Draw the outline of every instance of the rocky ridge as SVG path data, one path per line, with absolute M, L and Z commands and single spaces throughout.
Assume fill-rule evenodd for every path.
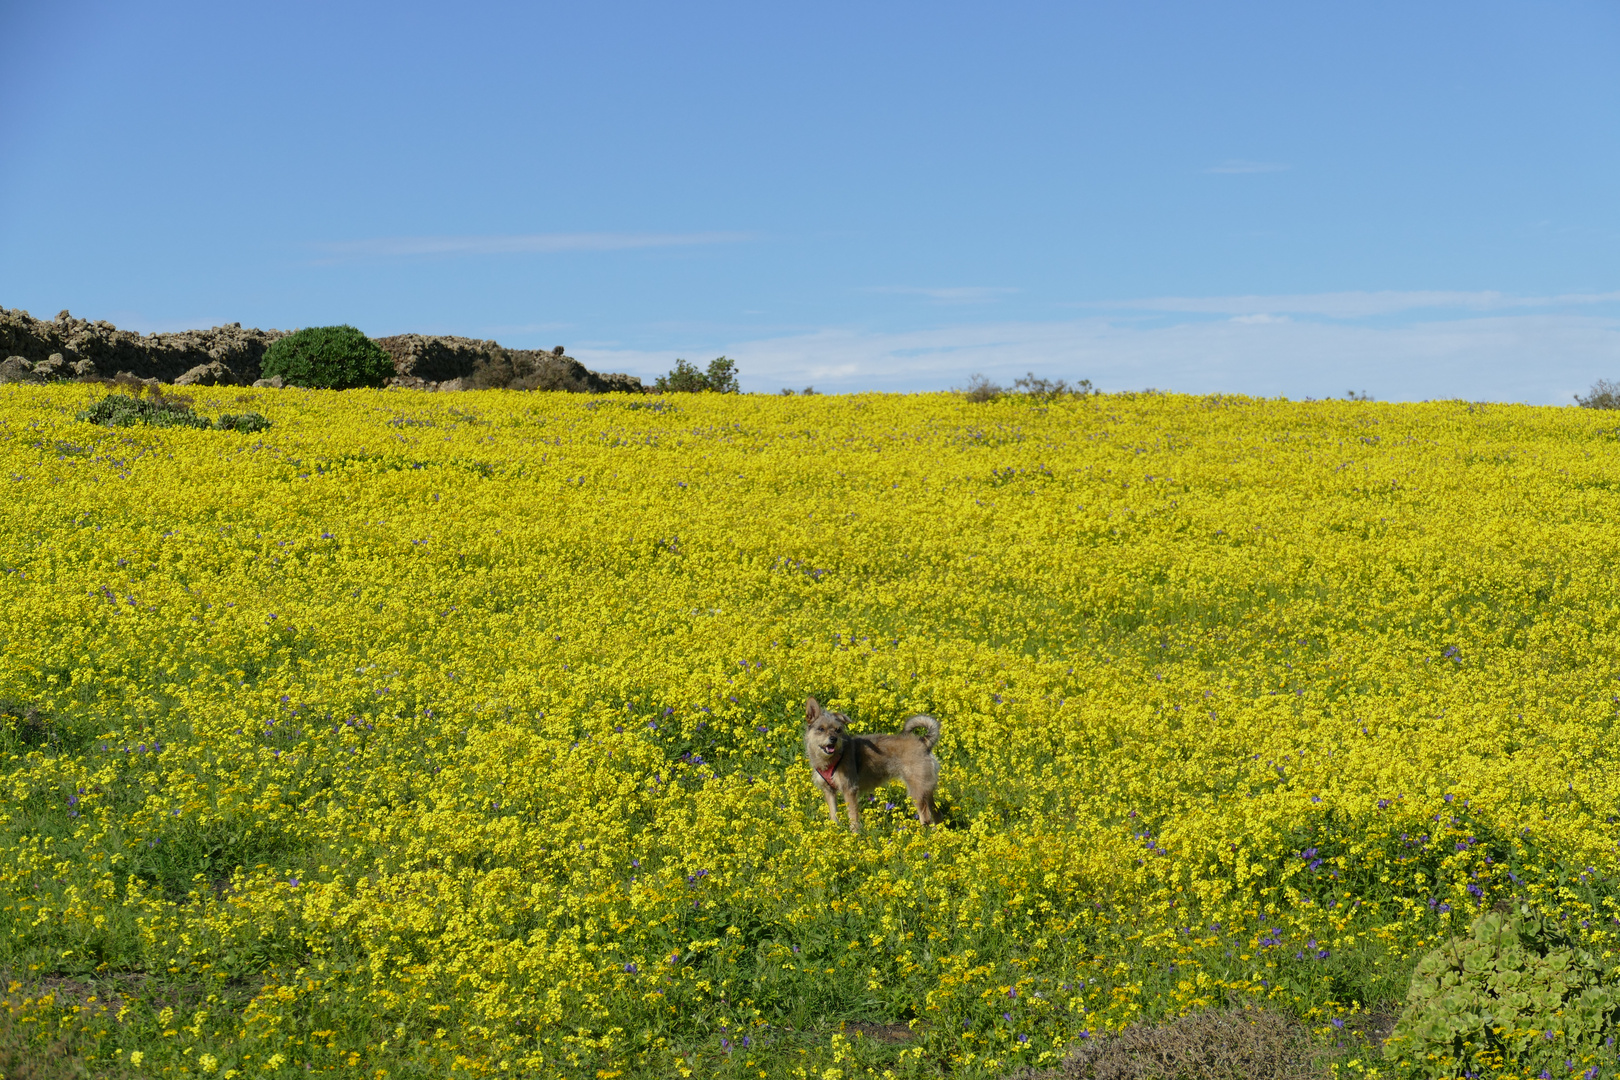
M 374 340 L 393 357 L 396 375 L 391 384 L 416 388 L 443 390 L 484 389 L 501 387 L 524 390 L 560 390 L 595 394 L 617 392 L 642 393 L 645 389 L 638 377 L 624 374 L 601 374 L 591 371 L 565 353 L 561 345 L 550 351 L 507 349 L 494 341 L 459 337 L 404 334 Z
M 40 382 L 121 377 L 177 385 L 280 385 L 280 379 L 261 380 L 261 363 L 268 346 L 289 331 L 245 329 L 238 323 L 201 330 L 145 334 L 118 329 L 108 322 L 75 318 L 65 309 L 50 321 L 33 318 L 27 311 L 0 309 L 0 382 Z M 446 336 L 403 334 L 375 340 L 394 358 L 395 374 L 388 385 L 442 391 L 495 388 L 562 390 L 587 393 L 645 392 L 639 378 L 626 374 L 597 374 L 565 354 L 560 346 L 550 351 L 507 349 L 495 341 Z
M 239 323 L 202 330 L 145 334 L 118 329 L 108 322 L 78 319 L 65 310 L 50 321 L 35 319 L 27 311 L 0 309 L 0 376 L 0 381 L 41 381 L 93 377 L 112 377 L 122 372 L 140 379 L 176 384 L 195 372 L 189 383 L 242 382 L 257 378 L 260 362 L 267 347 L 286 332 L 242 328 Z

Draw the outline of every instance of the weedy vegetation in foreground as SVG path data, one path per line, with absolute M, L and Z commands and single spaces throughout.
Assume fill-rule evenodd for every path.
M 271 425 L 250 433 L 88 422 L 97 386 L 0 386 L 0 715 L 3 1052 L 47 1075 L 185 1076 L 964 1077 L 1087 1075 L 1197 1048 L 1199 1030 L 1232 1035 L 1221 1062 L 1266 1061 L 1282 1074 L 1611 1076 L 1620 633 L 1620 442 L 1602 410 L 1056 392 L 966 396 L 624 395 L 195 389 L 199 412 L 252 410 Z M 802 705 L 811 694 L 873 732 L 921 711 L 942 719 L 941 826 L 920 828 L 897 787 L 877 795 L 860 836 L 828 823 L 801 756 Z M 1534 983 L 1505 1036 L 1490 1027 L 1518 977 Z

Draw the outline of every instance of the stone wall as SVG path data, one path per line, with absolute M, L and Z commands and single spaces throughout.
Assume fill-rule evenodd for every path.
M 458 337 L 407 334 L 375 339 L 394 359 L 396 375 L 393 385 L 442 390 L 498 388 L 556 390 L 588 393 L 645 392 L 638 377 L 622 374 L 601 374 L 591 371 L 574 359 L 565 355 L 561 346 L 549 351 L 509 349 L 494 341 Z
M 76 318 L 64 310 L 51 321 L 35 319 L 25 311 L 0 308 L 0 355 L 8 372 L 16 372 L 22 367 L 12 359 L 20 356 L 32 374 L 44 380 L 83 377 L 113 377 L 120 373 L 167 383 L 179 382 L 186 373 L 200 367 L 210 372 L 213 380 L 247 384 L 258 377 L 261 358 L 271 342 L 284 335 L 284 331 L 244 329 L 238 323 L 201 330 L 145 334 L 116 329 L 111 323 Z

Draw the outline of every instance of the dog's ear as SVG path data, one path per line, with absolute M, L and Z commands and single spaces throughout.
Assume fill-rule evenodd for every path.
M 821 704 L 813 697 L 808 697 L 805 706 L 806 722 L 812 723 L 822 711 Z

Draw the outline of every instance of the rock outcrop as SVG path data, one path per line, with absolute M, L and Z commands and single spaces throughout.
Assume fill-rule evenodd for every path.
M 24 310 L 0 310 L 0 383 L 122 377 L 180 385 L 280 385 L 280 380 L 261 380 L 261 362 L 267 348 L 287 331 L 245 329 L 238 323 L 201 330 L 145 334 L 119 330 L 108 322 L 77 319 L 64 310 L 52 321 L 37 320 Z M 631 375 L 595 373 L 565 354 L 561 346 L 549 351 L 507 349 L 494 341 L 447 336 L 404 334 L 375 340 L 393 357 L 396 375 L 388 384 L 418 389 L 449 390 L 496 388 L 562 390 L 587 393 L 645 392 L 639 378 Z
M 24 357 L 42 379 L 112 377 L 124 371 L 138 378 L 173 383 L 195 368 L 219 365 L 234 383 L 247 383 L 258 377 L 260 361 L 269 344 L 285 334 L 277 330 L 244 329 L 238 323 L 201 330 L 146 334 L 119 330 L 108 322 L 79 319 L 64 310 L 52 321 L 34 319 L 27 311 L 0 309 L 0 355 Z
M 188 370 L 173 382 L 178 386 L 198 385 L 203 386 L 228 385 L 240 385 L 240 379 L 233 371 L 220 361 L 216 360 Z
M 497 342 L 450 336 L 433 336 L 410 333 L 374 339 L 393 358 L 396 375 L 393 384 L 436 389 L 440 384 L 468 377 L 479 364 L 502 351 Z
M 15 382 L 41 382 L 45 381 L 44 377 L 36 374 L 33 369 L 35 365 L 24 356 L 13 355 L 0 362 L 0 383 Z
M 600 374 L 589 370 L 576 360 L 565 355 L 561 345 L 550 351 L 509 349 L 492 340 L 405 334 L 375 339 L 394 358 L 396 374 L 390 385 L 442 390 L 505 388 L 528 390 L 561 390 L 594 394 L 620 392 L 641 393 L 645 391 L 639 377 L 623 374 Z

